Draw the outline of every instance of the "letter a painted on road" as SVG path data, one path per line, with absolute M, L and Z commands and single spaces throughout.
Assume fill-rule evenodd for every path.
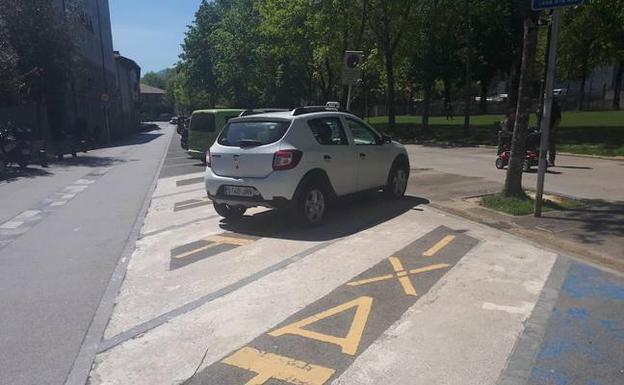
M 373 298 L 364 296 L 327 310 L 273 331 L 267 334 L 277 337 L 289 334 L 295 335 L 337 345 L 341 347 L 343 353 L 350 355 L 355 355 L 357 351 L 360 341 L 372 307 Z M 304 327 L 346 311 L 355 307 L 356 311 L 351 324 L 349 331 L 345 337 L 338 337 L 303 329 Z

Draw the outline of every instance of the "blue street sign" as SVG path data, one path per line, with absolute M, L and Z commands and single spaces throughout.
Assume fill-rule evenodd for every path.
M 532 8 L 535 10 L 542 10 L 551 9 L 569 6 L 582 5 L 586 0 L 532 0 Z

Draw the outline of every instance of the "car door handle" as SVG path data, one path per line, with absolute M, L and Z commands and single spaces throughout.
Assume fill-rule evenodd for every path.
M 362 159 L 366 158 L 366 154 L 365 153 L 361 153 L 360 152 L 359 157 Z
M 324 155 L 324 160 L 328 161 L 333 159 L 332 158 L 330 155 L 329 155 Z

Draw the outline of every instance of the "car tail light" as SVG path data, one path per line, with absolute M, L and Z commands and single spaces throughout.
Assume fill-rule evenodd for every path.
M 273 170 L 279 171 L 284 170 L 289 170 L 295 168 L 301 160 L 303 153 L 297 150 L 283 150 L 275 152 L 273 160 Z
M 206 167 L 210 168 L 211 166 L 211 155 L 210 150 L 209 148 L 206 152 L 205 159 Z

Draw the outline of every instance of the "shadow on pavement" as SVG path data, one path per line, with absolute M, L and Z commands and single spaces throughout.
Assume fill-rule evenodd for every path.
M 569 240 L 584 246 L 594 252 L 624 260 L 624 202 L 610 202 L 599 200 L 587 201 L 587 206 L 582 208 L 546 213 L 540 220 L 530 216 L 514 219 L 516 223 L 524 227 L 541 229 L 549 232 L 558 239 Z
M 158 138 L 164 134 L 159 132 L 155 130 L 156 131 L 143 132 L 139 133 L 110 144 L 106 145 L 98 146 L 98 148 L 111 148 L 143 144 L 148 143 Z
M 604 237 L 614 237 L 624 243 L 624 207 L 624 202 L 617 202 L 613 203 L 604 201 L 598 201 L 590 201 L 588 206 L 584 208 L 573 209 L 553 214 L 549 217 L 560 221 L 577 223 L 578 230 L 574 236 L 583 243 L 598 244 L 604 243 Z M 624 244 L 622 248 L 624 251 Z M 620 256 L 624 257 L 624 254 Z
M 10 183 L 16 181 L 20 179 L 30 179 L 43 176 L 48 176 L 53 174 L 42 168 L 32 168 L 34 167 L 21 168 L 16 166 L 14 167 L 8 167 L 4 173 L 0 174 L 0 182 L 5 182 Z
M 351 235 L 362 231 L 393 219 L 411 210 L 418 210 L 417 206 L 429 204 L 428 200 L 419 197 L 407 196 L 403 199 L 396 201 L 387 201 L 380 193 L 373 196 L 358 196 L 353 199 L 340 201 L 328 210 L 326 218 L 322 226 L 310 228 L 295 224 L 293 219 L 279 210 L 271 210 L 251 216 L 246 216 L 240 220 L 232 222 L 223 221 L 220 226 L 224 230 L 242 234 L 266 238 L 273 238 L 306 241 L 327 241 Z

